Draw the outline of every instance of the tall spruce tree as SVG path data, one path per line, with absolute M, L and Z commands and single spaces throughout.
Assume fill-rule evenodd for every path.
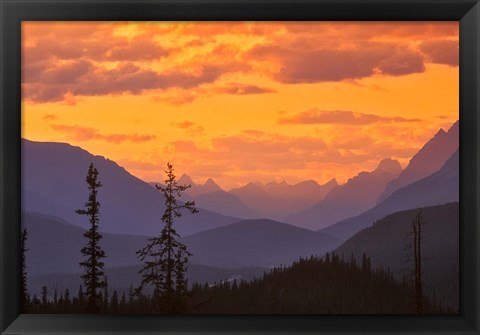
M 198 212 L 193 201 L 188 201 L 182 204 L 177 203 L 177 197 L 181 197 L 183 191 L 191 187 L 191 185 L 178 185 L 172 164 L 168 163 L 166 172 L 167 178 L 165 181 L 165 186 L 156 185 L 157 190 L 163 193 L 165 200 L 165 210 L 161 219 L 164 225 L 159 236 L 149 238 L 147 246 L 137 251 L 137 257 L 145 264 L 139 272 L 142 278 L 140 286 L 136 290 L 137 294 L 141 293 L 145 285 L 149 285 L 153 286 L 153 292 L 152 303 L 154 312 L 161 313 L 178 313 L 184 311 L 185 307 L 187 287 L 186 274 L 188 258 L 192 255 L 187 249 L 186 245 L 180 242 L 180 238 L 173 225 L 175 219 L 182 217 L 182 210 L 186 210 L 193 214 Z
M 22 230 L 21 237 L 21 283 L 22 305 L 22 312 L 25 313 L 29 312 L 30 302 L 30 297 L 28 291 L 27 283 L 26 260 L 26 253 L 29 249 L 26 248 L 27 234 L 26 228 Z
M 415 294 L 416 314 L 423 314 L 423 293 L 422 270 L 422 237 L 423 239 L 422 227 L 425 223 L 423 216 L 420 210 L 412 221 L 413 250 L 414 258 L 414 282 Z
M 99 243 L 102 237 L 99 231 L 99 212 L 100 204 L 97 199 L 98 190 L 102 185 L 98 180 L 98 172 L 91 162 L 86 178 L 89 192 L 88 200 L 85 204 L 85 208 L 76 211 L 77 214 L 89 216 L 90 228 L 83 234 L 87 241 L 87 245 L 81 249 L 81 254 L 87 258 L 79 264 L 84 268 L 84 273 L 81 277 L 84 283 L 86 298 L 86 313 L 96 313 L 100 312 L 101 301 L 99 301 L 100 295 L 99 290 L 106 287 L 106 283 L 104 279 L 104 270 L 103 272 L 104 263 L 100 260 L 106 257 L 105 253 Z

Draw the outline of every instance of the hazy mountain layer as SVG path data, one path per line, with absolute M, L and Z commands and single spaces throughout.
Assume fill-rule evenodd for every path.
M 362 229 L 372 225 L 376 220 L 380 219 L 389 214 L 404 210 L 427 206 L 430 206 L 459 200 L 459 154 L 458 149 L 447 161 L 440 170 L 431 175 L 396 191 L 382 202 L 369 210 L 355 217 L 349 218 L 321 230 L 322 232 L 336 236 L 342 239 L 347 239 Z
M 305 209 L 321 200 L 333 189 L 338 185 L 335 179 L 333 179 L 322 186 L 312 180 L 308 180 L 294 185 L 290 185 L 284 181 L 279 183 L 272 182 L 265 185 L 251 182 L 242 187 L 230 190 L 229 192 L 238 198 L 249 207 L 257 211 L 262 217 L 281 221 L 289 215 L 295 212 Z
M 252 266 L 267 267 L 281 265 L 287 265 L 302 256 L 321 255 L 339 245 L 342 241 L 328 235 L 299 228 L 284 223 L 267 220 L 248 220 L 235 223 L 226 227 L 209 230 L 182 239 L 193 256 L 189 259 L 192 263 L 229 268 L 240 268 Z M 23 227 L 28 229 L 27 256 L 27 263 L 29 274 L 43 274 L 64 272 L 69 273 L 82 271 L 78 264 L 83 258 L 79 250 L 85 245 L 84 230 L 57 218 L 34 213 L 23 213 Z M 107 257 L 104 261 L 107 268 L 139 264 L 136 255 L 136 251 L 145 246 L 147 237 L 104 233 L 100 243 L 106 253 Z
M 22 140 L 22 181 L 23 211 L 44 213 L 62 218 L 69 222 L 84 228 L 88 226 L 88 219 L 84 216 L 76 214 L 75 210 L 83 207 L 88 197 L 87 185 L 85 179 L 89 164 L 93 163 L 99 172 L 99 179 L 104 186 L 99 189 L 98 198 L 101 205 L 100 212 L 100 225 L 102 230 L 114 233 L 142 235 L 155 235 L 161 230 L 161 218 L 165 208 L 163 195 L 150 185 L 135 177 L 114 162 L 101 156 L 95 156 L 80 148 L 62 143 L 45 143 Z M 201 210 L 195 215 L 186 214 L 178 220 L 177 231 L 183 236 L 235 222 L 239 219 L 222 215 L 205 210 Z M 159 175 L 163 176 L 163 167 L 159 166 Z
M 22 226 L 27 229 L 28 233 L 27 248 L 30 250 L 26 253 L 27 263 L 27 269 L 30 274 L 43 274 L 57 272 L 77 272 L 82 270 L 78 264 L 82 259 L 80 249 L 85 246 L 86 240 L 83 236 L 85 230 L 81 228 L 66 222 L 58 218 L 35 213 L 22 213 Z M 103 239 L 99 242 L 106 253 L 107 257 L 104 261 L 106 267 L 115 267 L 129 265 L 138 264 L 135 252 L 146 245 L 147 237 L 128 235 L 122 235 L 103 233 Z
M 397 190 L 431 174 L 438 171 L 459 146 L 459 123 L 457 120 L 450 128 L 447 133 L 442 129 L 439 130 L 435 136 L 431 139 L 414 155 L 405 169 L 397 178 L 388 183 L 383 193 L 378 197 L 377 204 L 384 200 L 390 195 Z
M 340 240 L 327 234 L 319 233 L 271 220 L 261 219 L 263 220 L 248 220 L 239 222 L 223 227 L 206 231 L 186 237 L 184 241 L 193 254 L 191 261 L 195 263 L 223 267 L 234 267 L 257 266 L 266 267 L 282 265 L 288 265 L 301 256 L 321 255 L 339 245 Z
M 195 201 L 196 206 L 204 209 L 213 211 L 217 213 L 229 216 L 237 217 L 243 219 L 249 219 L 260 218 L 261 216 L 257 211 L 245 205 L 242 201 L 232 194 L 222 190 L 209 193 L 202 194 L 191 199 Z
M 293 214 L 286 218 L 286 222 L 302 227 L 312 229 L 319 229 L 333 224 L 343 219 L 359 214 L 375 205 L 376 200 L 378 196 L 384 189 L 386 184 L 391 180 L 397 177 L 401 171 L 401 167 L 397 160 L 383 159 L 375 170 L 370 172 L 362 172 L 352 178 L 345 184 L 337 187 L 327 194 L 323 200 L 311 207 L 300 212 Z

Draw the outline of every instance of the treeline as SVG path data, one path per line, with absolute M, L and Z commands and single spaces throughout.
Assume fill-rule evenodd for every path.
M 328 255 L 324 258 L 312 257 L 308 259 L 300 259 L 290 267 L 284 268 L 276 268 L 262 278 L 248 282 L 226 282 L 215 285 L 194 285 L 191 294 L 192 313 L 221 314 L 414 314 L 418 313 L 413 289 L 411 284 L 406 282 L 399 283 L 394 280 L 393 275 L 389 270 L 377 269 L 372 269 L 370 259 L 365 254 L 359 264 L 353 257 L 346 261 L 336 254 Z M 445 313 L 438 303 L 433 302 L 423 297 L 423 313 L 430 314 Z
M 73 296 L 67 288 L 62 294 L 56 290 L 50 293 L 44 285 L 40 296 L 27 297 L 26 312 L 33 314 L 86 314 L 91 313 L 91 307 L 88 301 L 88 297 L 85 293 L 83 286 L 80 286 L 77 292 Z M 105 289 L 98 293 L 97 305 L 98 309 L 96 313 L 101 314 L 158 314 L 155 303 L 156 300 L 154 295 L 146 295 L 136 292 L 132 285 L 128 292 L 122 292 L 120 293 L 116 290 L 110 293 L 107 286 Z
M 190 314 L 417 314 L 414 290 L 410 282 L 397 283 L 389 270 L 372 269 L 370 259 L 364 255 L 361 261 L 357 262 L 353 257 L 347 260 L 335 254 L 328 254 L 323 258 L 312 257 L 299 260 L 289 267 L 276 267 L 261 278 L 250 281 L 227 281 L 210 284 L 194 284 L 187 294 L 183 313 Z M 100 294 L 102 301 L 99 313 L 114 314 L 155 314 L 156 306 L 155 295 L 136 295 L 132 286 L 129 291 L 120 295 L 115 291 L 110 295 L 107 289 Z M 72 298 L 68 290 L 59 296 L 56 292 L 53 299 L 48 298 L 50 292 L 43 292 L 40 297 L 34 296 L 31 302 L 31 313 L 84 313 L 88 307 L 81 287 L 76 296 Z M 423 297 L 423 312 L 427 314 L 442 314 L 446 312 L 438 303 Z

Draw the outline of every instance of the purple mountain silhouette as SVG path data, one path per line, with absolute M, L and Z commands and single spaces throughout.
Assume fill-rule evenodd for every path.
M 284 181 L 278 183 L 272 182 L 265 185 L 251 182 L 242 187 L 230 190 L 229 193 L 233 194 L 249 207 L 257 211 L 262 217 L 271 219 L 282 220 L 290 214 L 306 208 L 323 199 L 325 195 L 338 185 L 335 179 L 333 179 L 322 186 L 313 180 L 309 180 L 293 185 L 291 185 Z
M 289 216 L 286 220 L 286 222 L 305 228 L 316 229 L 329 226 L 343 219 L 359 214 L 375 205 L 376 200 L 378 196 L 384 189 L 387 183 L 398 176 L 402 169 L 398 161 L 389 159 L 384 159 L 379 164 L 377 168 L 371 172 L 361 172 L 356 176 L 352 178 L 345 184 L 335 188 L 321 201 L 313 206 L 307 209 Z
M 308 257 L 312 255 L 322 255 L 340 244 L 340 240 L 327 234 L 320 233 L 267 219 L 245 220 L 226 226 L 202 232 L 186 237 L 184 241 L 193 254 L 191 261 L 198 264 L 230 268 L 253 266 L 268 267 L 282 265 L 288 265 L 300 257 Z
M 190 176 L 183 174 L 178 181 L 179 184 L 190 184 L 191 188 L 188 189 L 184 192 L 191 197 L 196 197 L 201 195 L 215 192 L 219 192 L 223 191 L 215 182 L 212 178 L 208 178 L 204 185 L 194 183 Z
M 398 177 L 398 178 L 388 183 L 383 193 L 378 198 L 377 203 L 380 203 L 397 190 L 413 182 L 430 175 L 440 169 L 447 159 L 452 155 L 459 145 L 459 123 L 457 120 L 446 133 L 442 128 L 436 133 L 434 137 L 427 142 L 412 158 L 407 166 Z
M 455 201 L 459 201 L 459 151 L 457 149 L 440 170 L 427 177 L 421 179 L 396 191 L 378 205 L 359 215 L 341 221 L 319 231 L 335 236 L 345 240 L 349 238 L 359 231 L 370 226 L 376 221 L 384 217 L 389 214 L 404 210 L 447 203 Z
M 198 207 L 208 210 L 210 210 L 220 214 L 236 217 L 244 219 L 251 219 L 260 218 L 260 214 L 255 210 L 247 206 L 235 196 L 233 194 L 223 191 L 216 191 L 214 192 L 202 194 L 194 198 L 193 199 Z
M 101 205 L 100 212 L 100 228 L 106 232 L 149 236 L 158 234 L 162 228 L 161 217 L 164 211 L 164 200 L 163 195 L 150 185 L 135 177 L 114 162 L 101 156 L 95 156 L 80 148 L 63 143 L 45 143 L 22 140 L 22 200 L 23 211 L 36 212 L 56 216 L 76 225 L 84 228 L 88 226 L 87 217 L 76 214 L 75 210 L 82 208 L 88 197 L 88 192 L 85 179 L 89 164 L 93 163 L 99 172 L 99 179 L 103 185 L 98 194 L 98 198 Z M 239 221 L 239 219 L 222 215 L 201 209 L 199 213 L 193 215 L 185 214 L 177 222 L 177 231 L 183 236 Z M 164 170 L 159 166 L 159 174 Z

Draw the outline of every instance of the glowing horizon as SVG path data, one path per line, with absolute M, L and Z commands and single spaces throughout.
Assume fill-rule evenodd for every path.
M 50 22 L 23 22 L 22 27 L 22 137 L 36 141 L 66 142 L 115 161 L 134 175 L 148 182 L 163 180 L 166 161 L 173 163 L 178 177 L 185 173 L 200 185 L 211 177 L 225 190 L 252 182 L 286 181 L 291 185 L 311 178 L 322 185 L 335 177 L 340 184 L 362 171 L 372 171 L 383 158 L 397 159 L 404 168 L 412 156 L 441 128 L 446 131 L 459 117 L 458 22 L 430 22 L 164 22 L 160 23 Z

